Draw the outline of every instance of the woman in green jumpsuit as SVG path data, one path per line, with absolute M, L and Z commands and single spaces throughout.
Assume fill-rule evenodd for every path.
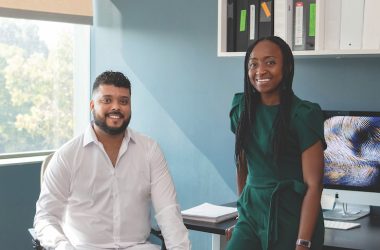
M 295 96 L 292 90 L 292 84 L 294 72 L 294 60 L 290 47 L 279 37 L 268 37 L 259 40 L 248 48 L 245 59 L 244 93 L 235 94 L 230 114 L 232 131 L 236 134 L 235 154 L 237 166 L 237 178 L 240 197 L 238 201 L 239 218 L 235 228 L 226 231 L 227 238 L 231 238 L 227 245 L 227 250 L 245 250 L 254 249 L 289 250 L 322 249 L 324 234 L 323 219 L 320 204 L 323 174 L 323 151 L 326 146 L 323 135 L 323 116 L 319 105 L 302 100 Z

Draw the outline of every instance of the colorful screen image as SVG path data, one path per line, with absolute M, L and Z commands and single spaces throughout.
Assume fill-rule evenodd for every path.
M 327 145 L 325 152 L 325 162 L 324 185 L 337 185 L 340 187 L 355 187 L 374 190 L 379 190 L 380 186 L 380 116 L 358 116 L 345 115 L 341 116 L 333 116 L 325 120 L 324 127 L 324 134 Z

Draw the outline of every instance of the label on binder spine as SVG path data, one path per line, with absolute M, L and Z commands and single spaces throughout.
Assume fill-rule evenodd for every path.
M 254 40 L 256 38 L 255 35 L 256 18 L 256 9 L 255 5 L 250 5 L 250 20 L 249 25 L 250 23 L 249 34 L 249 38 L 250 40 Z
M 295 31 L 294 44 L 297 46 L 302 46 L 303 44 L 303 19 L 304 7 L 302 2 L 296 2 L 295 7 Z

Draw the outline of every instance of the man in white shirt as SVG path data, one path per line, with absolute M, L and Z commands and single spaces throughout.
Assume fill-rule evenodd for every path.
M 45 174 L 40 196 L 37 202 L 34 226 L 41 245 L 48 249 L 63 249 L 67 250 L 78 249 L 98 250 L 102 249 L 155 250 L 160 248 L 156 245 L 150 244 L 147 240 L 150 233 L 150 208 L 153 203 L 156 219 L 164 237 L 166 245 L 169 250 L 185 250 L 190 249 L 190 243 L 188 237 L 188 232 L 183 223 L 179 206 L 176 200 L 176 192 L 163 153 L 155 141 L 128 128 L 131 117 L 131 89 L 129 80 L 120 72 L 106 71 L 97 77 L 94 83 L 92 97 L 90 105 L 94 120 L 83 134 L 73 139 L 60 148 L 54 155 L 49 164 Z

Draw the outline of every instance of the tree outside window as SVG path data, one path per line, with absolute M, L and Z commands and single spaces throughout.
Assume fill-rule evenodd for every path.
M 30 151 L 51 150 L 59 147 L 73 136 L 73 43 L 73 24 L 67 24 L 5 18 L 0 18 L 0 154 Z

